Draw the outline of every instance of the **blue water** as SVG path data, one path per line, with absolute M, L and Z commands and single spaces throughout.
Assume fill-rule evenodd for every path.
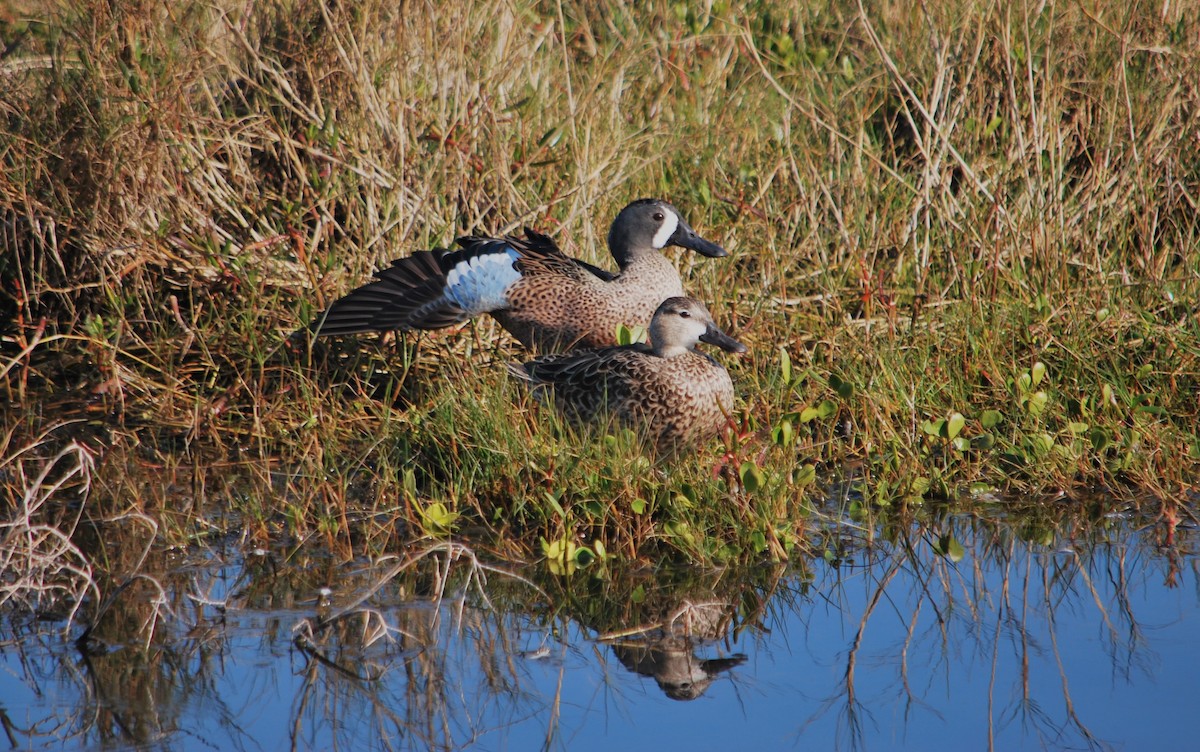
M 394 565 L 315 568 L 315 576 L 276 574 L 256 557 L 191 562 L 165 578 L 167 603 L 150 643 L 96 636 L 86 657 L 60 623 L 4 621 L 0 654 L 0 711 L 15 748 L 326 749 L 630 750 L 835 749 L 1197 749 L 1193 712 L 1200 687 L 1200 577 L 1186 530 L 1169 550 L 1157 547 L 1155 530 L 1111 529 L 1099 540 L 1029 545 L 998 523 L 976 527 L 963 520 L 957 528 L 966 556 L 955 564 L 935 554 L 929 534 L 914 534 L 905 545 L 881 543 L 859 548 L 835 567 L 817 558 L 802 570 L 751 573 L 709 572 L 673 579 L 644 574 L 641 604 L 624 589 L 578 578 L 568 586 L 535 571 L 546 592 L 491 571 L 483 583 L 468 580 L 471 564 L 464 556 L 450 563 L 444 590 L 436 577 L 444 558 L 431 557 L 396 577 L 383 577 Z M 149 599 L 130 596 L 118 620 L 134 631 L 149 612 Z M 360 599 L 367 608 L 322 631 L 311 620 Z M 314 649 L 299 648 L 295 635 L 309 633 Z M 328 582 L 327 596 L 312 583 Z

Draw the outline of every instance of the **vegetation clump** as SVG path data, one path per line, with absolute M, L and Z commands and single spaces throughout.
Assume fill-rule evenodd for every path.
M 813 517 L 865 525 L 875 514 L 904 516 L 935 501 L 968 507 L 1006 492 L 1037 497 L 1100 489 L 1170 501 L 1173 518 L 1194 513 L 1198 436 L 1200 183 L 1200 13 L 1189 5 L 923 3 L 792 3 L 623 5 L 285 1 L 247 4 L 24 0 L 0 13 L 0 301 L 3 413 L 0 471 L 7 507 L 69 522 L 79 500 L 94 519 L 153 518 L 156 537 L 177 545 L 239 529 L 247 539 L 321 544 L 350 557 L 428 538 L 466 537 L 508 558 L 546 558 L 564 571 L 597 561 L 786 559 L 815 548 Z M 751 352 L 723 359 L 739 396 L 727 438 L 665 465 L 652 462 L 636 434 L 580 432 L 523 398 L 502 367 L 522 354 L 504 332 L 485 320 L 448 332 L 287 345 L 287 336 L 386 261 L 472 233 L 505 233 L 525 224 L 555 236 L 569 254 L 603 266 L 606 224 L 630 199 L 664 196 L 733 258 L 704 264 L 678 254 L 687 287 Z M 52 483 L 67 473 L 56 512 L 31 488 Z M 63 470 L 65 446 L 77 446 L 87 473 Z M 61 464 L 44 478 L 35 462 Z

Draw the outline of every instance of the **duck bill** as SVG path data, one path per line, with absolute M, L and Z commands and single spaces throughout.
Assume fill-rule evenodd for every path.
M 724 350 L 734 353 L 742 353 L 746 352 L 748 348 L 740 342 L 734 339 L 715 326 L 709 325 L 704 334 L 699 337 L 700 341 L 719 347 Z
M 681 217 L 676 229 L 668 241 L 667 245 L 675 245 L 695 251 L 707 257 L 717 258 L 727 256 L 728 252 L 721 246 L 698 235 Z

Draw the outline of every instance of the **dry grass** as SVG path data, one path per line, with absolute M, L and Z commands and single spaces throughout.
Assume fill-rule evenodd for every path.
M 61 509 L 61 504 L 72 492 L 84 496 L 90 484 L 94 460 L 80 445 L 72 443 L 34 470 L 28 468 L 24 457 L 33 447 L 21 447 L 6 453 L 0 470 L 14 479 L 16 485 L 27 489 L 0 527 L 0 606 L 16 606 L 32 612 L 60 614 L 70 623 L 86 599 L 99 593 L 90 558 L 72 541 L 83 506 L 77 502 L 73 512 Z
M 1200 148 L 1200 16 L 1185 5 L 926 3 L 918 13 L 907 3 L 642 7 L 577 3 L 88 3 L 29 2 L 0 16 L 0 243 L 15 251 L 0 258 L 4 416 L 11 447 L 37 436 L 47 459 L 76 437 L 98 456 L 89 511 L 152 513 L 167 541 L 189 542 L 236 523 L 253 539 L 284 536 L 351 554 L 453 529 L 478 536 L 505 555 L 532 556 L 559 540 L 630 560 L 667 554 L 698 559 L 786 555 L 809 542 L 811 515 L 910 505 L 984 486 L 1038 491 L 1131 487 L 1168 497 L 1195 488 L 1197 437 Z M 741 434 L 662 474 L 642 460 L 635 441 L 579 436 L 521 405 L 498 365 L 515 353 L 490 321 L 389 345 L 371 338 L 289 353 L 283 338 L 388 259 L 474 231 L 503 232 L 527 223 L 556 235 L 568 252 L 603 264 L 606 225 L 625 201 L 648 194 L 672 199 L 698 228 L 734 251 L 730 261 L 678 257 L 692 289 L 753 351 L 731 367 L 743 401 Z M 5 474 L 10 499 L 24 498 L 27 478 Z M 850 489 L 840 503 L 822 500 L 831 487 Z M 851 460 L 848 486 L 829 482 Z

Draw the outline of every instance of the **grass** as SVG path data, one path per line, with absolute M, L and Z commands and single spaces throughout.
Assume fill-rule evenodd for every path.
M 122 4 L 24 1 L 0 13 L 0 217 L 7 253 L 0 257 L 6 496 L 9 510 L 41 487 L 10 468 L 78 441 L 98 458 L 81 490 L 89 516 L 150 515 L 164 544 L 178 546 L 240 528 L 249 542 L 280 538 L 350 557 L 432 538 L 465 537 L 505 558 L 569 558 L 574 564 L 785 559 L 825 547 L 814 518 L 860 522 L 1009 493 L 1035 497 L 1100 489 L 1194 510 L 1197 459 L 1200 142 L 1192 131 L 1200 101 L 1200 14 L 1185 5 L 1088 4 L 877 3 L 613 6 L 578 3 L 324 4 L 319 2 Z M 389 259 L 472 232 L 505 232 L 527 224 L 553 234 L 568 252 L 606 266 L 606 225 L 625 202 L 645 195 L 672 199 L 697 229 L 733 251 L 727 261 L 677 256 L 689 287 L 752 352 L 727 362 L 740 396 L 736 433 L 668 466 L 654 466 L 634 436 L 575 432 L 522 397 L 501 366 L 522 354 L 490 320 L 420 337 L 322 342 L 296 353 L 285 337 Z

